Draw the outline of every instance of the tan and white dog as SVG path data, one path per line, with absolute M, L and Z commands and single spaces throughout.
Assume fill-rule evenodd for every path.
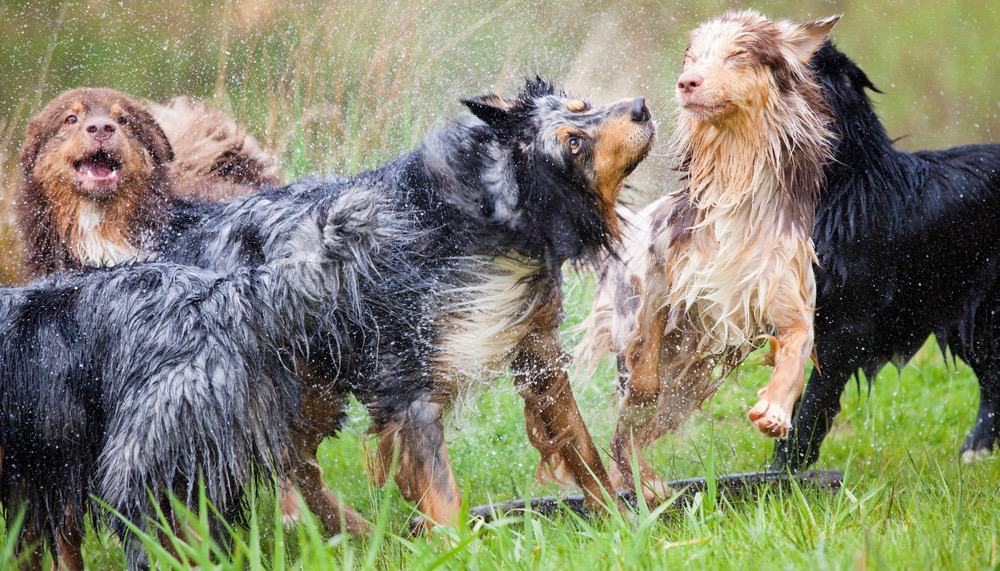
M 612 482 L 621 488 L 633 486 L 631 463 L 635 456 L 649 497 L 669 493 L 641 457 L 642 449 L 669 430 L 676 430 L 717 388 L 723 379 L 766 339 L 770 340 L 775 371 L 748 416 L 768 436 L 787 435 L 794 404 L 802 392 L 804 370 L 813 348 L 815 285 L 812 265 L 816 259 L 811 238 L 815 208 L 824 180 L 823 168 L 831 159 L 827 108 L 806 64 L 840 18 L 836 17 L 802 24 L 768 20 L 754 11 L 730 13 L 701 25 L 692 33 L 677 86 L 679 109 L 672 148 L 683 176 L 683 186 L 637 213 L 623 211 L 626 244 L 620 260 L 609 260 L 584 329 L 588 332 L 578 350 L 579 362 L 593 364 L 609 351 L 618 352 L 621 398 L 618 424 L 612 442 Z

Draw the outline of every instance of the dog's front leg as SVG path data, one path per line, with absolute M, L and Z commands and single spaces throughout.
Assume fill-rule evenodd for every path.
M 513 364 L 515 383 L 525 403 L 525 421 L 529 439 L 542 455 L 538 474 L 540 479 L 547 477 L 566 483 L 574 482 L 584 490 L 588 505 L 593 508 L 604 505 L 604 494 L 615 495 L 597 449 L 587 429 L 570 386 L 566 369 L 569 359 L 562 351 L 558 334 L 558 318 L 543 321 L 542 326 L 526 336 L 519 345 Z M 555 299 L 557 316 L 559 299 Z
M 786 438 L 789 433 L 794 405 L 801 395 L 804 385 L 804 370 L 813 349 L 813 325 L 811 319 L 803 317 L 794 321 L 789 325 L 778 328 L 777 342 L 774 351 L 775 368 L 770 382 L 759 393 L 759 400 L 749 412 L 748 416 L 761 432 L 770 437 Z
M 386 424 L 373 428 L 378 436 L 378 452 L 374 468 L 377 482 L 382 485 L 390 472 L 395 466 L 395 480 L 404 498 L 417 504 L 424 516 L 423 524 L 426 529 L 435 525 L 458 526 L 461 498 L 450 464 L 444 434 L 443 407 L 428 395 L 411 403 L 404 409 L 393 415 Z

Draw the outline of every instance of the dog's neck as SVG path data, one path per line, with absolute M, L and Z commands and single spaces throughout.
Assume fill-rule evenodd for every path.
M 682 117 L 675 135 L 674 149 L 682 158 L 682 171 L 687 175 L 686 202 L 698 211 L 697 224 L 708 224 L 719 218 L 748 218 L 747 223 L 761 223 L 766 219 L 798 233 L 811 232 L 820 190 L 824 184 L 824 167 L 830 160 L 829 136 L 822 109 L 813 109 L 805 102 L 794 98 L 776 109 L 753 112 L 740 111 L 722 124 L 716 125 L 687 116 Z
M 142 205 L 138 205 L 128 196 L 121 196 L 109 201 L 97 201 L 78 193 L 69 184 L 63 185 L 54 184 L 46 187 L 51 209 L 52 223 L 60 240 L 80 267 L 104 267 L 150 259 L 153 255 L 148 244 L 141 243 L 146 230 L 145 225 L 135 214 L 143 210 Z
M 127 234 L 113 219 L 102 205 L 92 200 L 81 199 L 77 211 L 77 224 L 66 243 L 72 245 L 73 251 L 83 266 L 94 267 L 107 267 L 127 263 L 151 259 L 154 255 L 140 246 L 134 245 Z
M 435 182 L 427 185 L 443 201 L 463 213 L 470 231 L 499 250 L 512 251 L 539 260 L 556 276 L 565 260 L 582 261 L 596 258 L 596 254 L 610 249 L 614 234 L 597 203 L 586 191 L 568 187 L 565 181 L 552 181 L 552 185 L 538 180 L 528 157 L 518 156 L 513 146 L 502 144 L 486 126 L 476 123 L 457 122 L 429 134 L 418 155 L 424 171 Z M 458 220 L 448 220 L 449 224 L 463 224 Z M 609 209 L 611 218 L 617 215 Z

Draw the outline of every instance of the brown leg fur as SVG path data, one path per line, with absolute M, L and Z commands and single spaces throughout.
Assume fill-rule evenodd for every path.
M 371 531 L 371 525 L 363 517 L 341 501 L 325 487 L 322 477 L 322 472 L 316 459 L 316 451 L 323 439 L 334 430 L 344 403 L 342 395 L 326 395 L 313 387 L 304 392 L 300 407 L 304 420 L 293 427 L 292 434 L 294 450 L 289 459 L 289 471 L 292 481 L 299 486 L 304 502 L 321 521 L 330 533 L 346 532 L 355 535 L 364 535 Z M 293 487 L 286 482 L 282 484 L 283 496 L 281 500 L 283 511 L 291 505 L 298 506 L 298 498 Z
M 379 441 L 376 461 L 374 467 L 376 481 L 382 486 L 396 461 L 395 480 L 404 498 L 417 504 L 424 516 L 423 525 L 428 528 L 438 525 L 457 526 L 459 522 L 460 502 L 460 493 L 451 469 L 444 435 L 443 406 L 427 398 L 411 403 L 407 409 L 387 424 L 376 429 Z
M 592 508 L 604 505 L 604 493 L 612 494 L 613 488 L 580 412 L 571 389 L 566 367 L 570 358 L 563 353 L 558 334 L 561 311 L 561 295 L 555 294 L 533 317 L 537 324 L 519 345 L 513 366 L 516 385 L 525 402 L 525 421 L 529 439 L 542 455 L 538 474 L 540 479 L 547 477 L 563 482 L 575 481 L 585 492 L 587 502 Z
M 774 351 L 775 369 L 770 382 L 759 393 L 760 399 L 747 415 L 762 433 L 771 437 L 786 438 L 790 429 L 791 417 L 794 405 L 801 394 L 804 384 L 804 370 L 813 348 L 812 325 L 805 320 L 799 320 L 787 327 L 779 328 L 776 351 Z
M 83 571 L 84 565 L 81 546 L 83 538 L 81 531 L 78 527 L 70 507 L 67 507 L 63 524 L 56 532 L 56 548 L 58 555 L 58 561 L 53 562 L 54 567 L 62 571 Z
M 637 321 L 640 327 L 627 347 L 625 363 L 629 370 L 622 382 L 618 424 L 612 439 L 612 484 L 619 488 L 634 488 L 635 482 L 632 467 L 634 462 L 639 468 L 640 483 L 647 501 L 653 502 L 668 498 L 673 492 L 646 462 L 643 456 L 643 449 L 667 432 L 677 430 L 702 403 L 713 394 L 718 384 L 711 379 L 715 360 L 698 357 L 699 338 L 694 327 L 687 323 L 678 324 L 669 334 L 665 334 L 667 310 L 649 303 L 642 305 Z

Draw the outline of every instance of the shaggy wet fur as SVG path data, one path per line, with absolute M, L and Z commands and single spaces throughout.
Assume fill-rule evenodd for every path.
M 222 201 L 257 191 L 263 188 L 280 186 L 281 182 L 277 162 L 241 125 L 223 111 L 209 107 L 203 102 L 181 95 L 164 106 L 153 102 L 146 103 L 155 119 L 163 129 L 174 151 L 175 158 L 170 164 L 171 196 L 202 201 Z
M 383 480 L 398 457 L 396 479 L 405 498 L 418 503 L 430 523 L 457 523 L 460 496 L 450 468 L 444 437 L 444 415 L 454 402 L 504 371 L 512 370 L 524 400 L 528 435 L 542 453 L 545 474 L 577 481 L 595 504 L 608 480 L 569 388 L 557 329 L 561 319 L 561 267 L 565 261 L 596 260 L 618 237 L 613 205 L 625 177 L 644 158 L 656 132 L 642 98 L 602 107 L 560 96 L 542 80 L 531 80 L 515 99 L 488 95 L 464 101 L 474 115 L 430 132 L 419 149 L 347 181 L 305 181 L 221 205 L 178 205 L 162 251 L 165 258 L 207 267 L 228 268 L 259 263 L 271 256 L 273 236 L 284 231 L 289 214 L 346 188 L 381 188 L 402 208 L 415 210 L 423 235 L 412 253 L 421 265 L 417 277 L 390 270 L 362 296 L 373 302 L 379 336 L 359 339 L 344 359 L 335 359 L 317 342 L 308 359 L 307 422 L 297 434 L 301 456 L 290 469 L 307 503 L 332 531 L 340 530 L 343 507 L 325 490 L 313 454 L 323 437 L 336 430 L 346 396 L 353 393 L 372 414 L 371 430 L 378 436 L 374 471 Z M 347 527 L 353 532 L 367 528 L 351 511 Z
M 811 240 L 813 214 L 823 180 L 823 167 L 830 157 L 827 111 L 806 64 L 836 22 L 836 18 L 804 24 L 769 21 L 754 12 L 739 12 L 710 21 L 693 32 L 677 87 L 681 107 L 673 148 L 684 177 L 684 186 L 637 214 L 623 214 L 633 223 L 622 259 L 609 261 L 586 327 L 590 330 L 578 353 L 592 363 L 609 348 L 619 353 L 623 395 L 618 425 L 612 443 L 615 485 L 628 487 L 632 483 L 631 464 L 644 447 L 666 431 L 678 429 L 694 409 L 714 393 L 722 379 L 768 336 L 772 342 L 776 370 L 749 415 L 762 432 L 777 437 L 790 425 L 792 408 L 803 386 L 803 372 L 812 349 L 812 325 L 815 290 L 812 266 L 815 257 Z M 639 456 L 639 463 L 650 497 L 662 495 L 657 477 Z M 713 373 L 721 365 L 721 377 Z
M 974 145 L 911 154 L 895 149 L 864 90 L 878 91 L 859 67 L 833 45 L 825 45 L 811 62 L 829 108 L 833 111 L 838 140 L 817 214 L 814 236 L 818 254 L 816 340 L 821 369 L 813 372 L 798 409 L 790 437 L 777 445 L 773 467 L 777 469 L 801 469 L 816 461 L 822 442 L 840 408 L 840 397 L 849 378 L 861 369 L 870 381 L 890 360 L 901 367 L 933 332 L 944 350 L 948 348 L 972 367 L 980 382 L 980 408 L 974 427 L 961 447 L 963 458 L 970 461 L 990 453 L 996 444 L 1000 419 L 1000 230 L 995 217 L 1000 208 L 1000 145 Z
M 277 457 L 288 442 L 288 427 L 296 416 L 301 386 L 293 372 L 293 357 L 305 354 L 316 329 L 327 331 L 324 341 L 333 352 L 349 336 L 356 336 L 367 312 L 359 292 L 381 267 L 400 264 L 393 254 L 413 231 L 377 191 L 355 187 L 314 201 L 286 223 L 290 232 L 273 243 L 275 259 L 265 265 L 226 274 L 168 263 L 149 263 L 54 276 L 26 287 L 0 290 L 0 452 L 2 456 L 0 492 L 8 522 L 21 507 L 26 510 L 24 538 L 59 545 L 62 564 L 80 569 L 79 542 L 89 493 L 141 528 L 153 513 L 147 489 L 165 506 L 167 491 L 194 505 L 199 478 L 203 478 L 207 496 L 226 518 L 234 515 L 246 484 L 256 475 L 278 472 Z M 140 562 L 138 545 L 130 545 L 130 567 Z M 109 515 L 105 521 L 121 533 L 122 522 Z
M 182 97 L 167 107 L 158 106 L 155 118 L 144 104 L 112 89 L 79 88 L 62 93 L 29 122 L 19 162 L 23 178 L 17 201 L 17 218 L 30 272 L 35 276 L 84 267 L 98 267 L 154 258 L 155 241 L 166 220 L 170 196 L 191 196 L 206 200 L 225 198 L 277 184 L 272 161 L 229 116 Z

